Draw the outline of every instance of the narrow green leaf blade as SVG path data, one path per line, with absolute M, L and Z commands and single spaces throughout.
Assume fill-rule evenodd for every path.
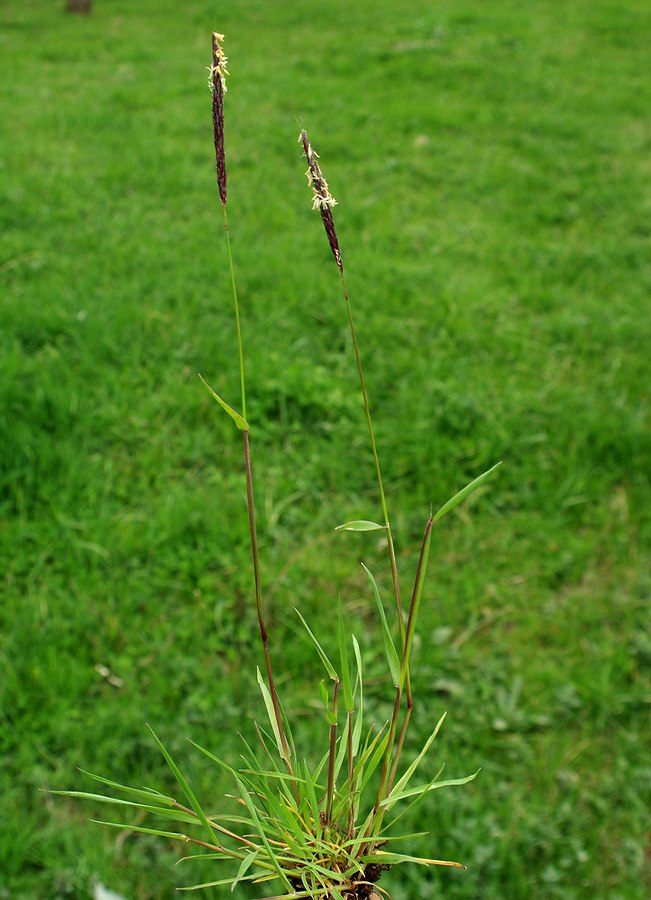
M 464 785 L 474 780 L 478 774 L 479 770 L 471 775 L 461 778 L 432 783 L 405 790 L 391 797 L 384 799 L 380 805 L 383 807 L 408 797 L 419 796 L 434 790 L 450 786 L 457 786 Z
M 360 744 L 363 725 L 363 673 L 361 653 L 358 641 L 353 634 L 352 639 L 357 668 L 357 684 L 359 691 L 358 707 L 353 736 L 353 755 L 357 756 L 358 751 Z
M 362 565 L 370 581 L 372 587 L 375 600 L 381 620 L 385 652 L 392 680 L 395 687 L 398 687 L 400 682 L 401 662 L 396 649 L 388 624 L 377 584 L 370 570 L 362 563 Z
M 286 759 L 287 754 L 284 749 L 282 740 L 276 717 L 272 698 L 269 690 L 263 678 L 259 668 L 257 668 L 257 678 L 263 698 L 268 716 L 274 736 L 280 758 Z
M 381 730 L 370 746 L 375 749 L 369 756 L 368 761 L 364 760 L 363 767 L 363 772 L 360 784 L 360 792 L 364 789 L 380 762 L 383 756 L 387 746 L 389 738 L 388 732 L 378 741 L 382 732 Z
M 160 805 L 158 806 L 92 793 L 76 791 L 50 791 L 47 793 L 91 801 L 95 803 L 105 803 L 118 806 L 128 807 L 141 810 L 147 813 L 187 824 L 197 825 L 199 821 L 197 817 L 178 809 Z
M 339 681 L 338 675 L 316 637 L 299 611 L 295 607 L 295 610 L 307 632 L 312 640 L 324 666 L 329 676 L 334 681 Z
M 177 888 L 178 891 L 183 892 L 189 892 L 208 889 L 213 887 L 222 886 L 233 884 L 234 880 L 233 876 L 211 882 Z M 243 881 L 252 881 L 260 877 L 259 873 L 254 873 L 252 874 L 243 876 L 238 880 Z M 230 891 L 234 890 L 234 886 L 232 886 Z M 192 857 L 186 857 L 186 859 L 192 859 Z
M 411 764 L 403 775 L 394 786 L 391 792 L 387 798 L 386 806 L 388 811 L 394 803 L 388 801 L 398 802 L 394 799 L 394 795 L 398 795 L 407 788 L 409 782 L 437 736 L 448 712 L 444 712 L 420 753 Z
M 497 468 L 501 465 L 501 460 L 488 470 L 475 479 L 458 492 L 443 505 L 436 513 L 433 517 L 433 522 L 436 522 L 459 504 L 468 496 L 483 484 Z
M 143 833 L 167 838 L 173 840 L 178 840 L 188 843 L 188 836 L 182 833 L 174 832 L 169 832 L 142 826 L 138 826 L 125 823 L 119 823 L 92 819 L 90 821 L 96 824 L 125 831 Z M 213 843 L 210 846 L 217 850 L 221 848 L 218 844 Z
M 391 866 L 403 863 L 414 863 L 429 866 L 442 866 L 464 868 L 463 864 L 452 861 L 439 860 L 416 857 L 403 854 L 399 854 L 386 851 L 378 851 L 378 852 L 364 856 L 364 861 L 370 863 L 385 864 Z
M 320 830 L 319 813 L 319 808 L 316 794 L 315 783 L 309 770 L 308 763 L 304 761 L 303 766 L 306 788 L 306 794 L 315 831 Z
M 201 374 L 198 373 L 198 376 L 208 391 L 235 423 L 238 428 L 243 431 L 249 431 L 249 425 L 246 420 L 223 400 L 207 383 Z
M 334 530 L 339 531 L 366 532 L 373 531 L 385 530 L 387 526 L 367 520 L 353 520 L 338 526 Z
M 291 891 L 292 887 L 285 873 L 278 860 L 277 853 L 274 852 L 270 844 L 263 824 L 254 803 L 245 786 L 234 770 L 231 770 L 232 774 L 236 781 L 241 796 L 251 816 L 255 823 L 260 838 L 267 852 L 269 861 L 277 873 L 286 888 Z
M 202 808 L 190 787 L 175 762 L 169 753 L 150 726 L 147 726 L 157 744 L 195 813 L 204 826 L 210 837 L 211 844 L 219 846 L 219 842 Z
M 99 775 L 80 768 L 79 771 L 94 780 L 118 790 L 151 802 L 155 801 L 168 806 L 172 806 L 175 802 L 174 798 L 170 797 L 152 789 L 139 789 L 124 785 Z
M 260 850 L 256 849 L 248 854 L 242 861 L 234 880 L 233 881 L 230 890 L 233 892 L 238 883 L 243 879 L 251 865 L 257 857 Z
M 343 687 L 344 705 L 347 712 L 352 712 L 354 708 L 354 702 L 348 657 L 347 646 L 347 638 L 341 597 L 339 597 L 338 624 L 339 647 Z
M 414 585 L 405 637 L 400 676 L 400 687 L 403 688 L 408 675 L 411 650 L 420 608 L 427 569 L 433 529 L 433 518 L 430 514 L 424 533 Z

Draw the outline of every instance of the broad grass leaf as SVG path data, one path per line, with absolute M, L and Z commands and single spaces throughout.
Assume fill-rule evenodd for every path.
M 497 468 L 501 465 L 501 461 L 479 476 L 459 491 L 442 506 L 433 516 L 433 522 L 436 522 L 459 504 L 484 483 Z
M 366 532 L 372 531 L 385 530 L 386 526 L 367 520 L 354 520 L 338 526 L 334 530 L 339 531 Z

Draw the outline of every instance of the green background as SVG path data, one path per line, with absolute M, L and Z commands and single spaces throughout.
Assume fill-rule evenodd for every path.
M 410 825 L 430 832 L 412 851 L 465 862 L 467 872 L 398 868 L 380 882 L 398 900 L 409 898 L 645 898 L 651 891 L 648 813 L 651 789 L 650 485 L 649 358 L 651 84 L 648 63 L 651 11 L 644 0 L 332 2 L 96 0 L 91 17 L 65 15 L 62 3 L 10 0 L 0 7 L 0 111 L 6 136 L 0 156 L 0 579 L 0 897 L 86 898 L 96 878 L 131 900 L 170 897 L 175 886 L 227 874 L 222 868 L 174 866 L 178 849 L 86 823 L 107 811 L 49 796 L 41 788 L 93 790 L 76 765 L 131 783 L 172 789 L 170 777 L 145 728 L 150 722 L 211 809 L 231 787 L 190 748 L 188 736 L 237 762 L 237 729 L 248 734 L 264 712 L 255 681 L 258 648 L 239 437 L 196 379 L 197 370 L 232 404 L 237 406 L 238 372 L 228 270 L 215 177 L 207 72 L 212 28 L 225 32 L 230 76 L 226 107 L 229 213 L 242 309 L 262 558 L 274 664 L 305 755 L 315 758 L 326 749 L 326 726 L 318 710 L 319 668 L 291 607 L 298 605 L 327 644 L 339 593 L 364 649 L 371 717 L 381 724 L 390 711 L 378 624 L 359 560 L 370 565 L 389 599 L 384 551 L 374 535 L 334 534 L 340 521 L 381 516 L 337 274 L 317 213 L 312 213 L 297 134 L 306 126 L 339 204 L 334 211 L 361 343 L 403 579 L 412 578 L 426 513 L 500 458 L 505 462 L 495 479 L 437 527 L 414 662 L 415 713 L 407 753 L 411 758 L 445 708 L 449 714 L 428 766 L 455 778 L 483 767 L 473 785 L 432 794 Z

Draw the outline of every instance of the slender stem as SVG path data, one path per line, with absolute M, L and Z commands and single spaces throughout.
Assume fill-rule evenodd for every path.
M 230 270 L 232 291 L 234 302 L 239 362 L 240 380 L 242 413 L 242 417 L 246 420 L 247 416 L 246 411 L 246 401 L 245 380 L 244 361 L 243 344 L 241 332 L 239 307 L 234 266 L 227 216 L 226 206 L 223 205 L 224 224 L 229 262 Z
M 373 456 L 382 510 L 386 531 L 397 617 L 402 645 L 405 641 L 405 627 L 396 557 L 392 531 L 390 523 L 379 458 L 375 439 L 369 402 L 355 325 L 344 272 L 341 266 L 340 273 L 352 340 L 362 394 L 365 413 Z M 408 672 L 406 683 L 406 690 L 408 702 L 412 702 L 410 677 Z
M 344 272 L 341 265 L 340 272 L 353 346 L 358 372 L 367 424 L 375 467 L 378 486 L 387 539 L 395 603 L 403 654 L 400 684 L 397 689 L 386 751 L 380 780 L 380 784 L 374 808 L 374 817 L 368 832 L 372 830 L 376 815 L 383 816 L 380 810 L 380 804 L 389 791 L 394 780 L 399 760 L 410 720 L 413 703 L 409 665 L 411 642 L 409 635 L 409 626 L 405 627 L 396 556 L 377 447 L 356 330 Z M 404 687 L 406 693 L 407 707 L 398 742 L 396 754 L 391 766 L 391 760 Z M 422 557 L 422 550 L 414 591 L 415 596 L 419 582 Z M 409 622 L 412 623 L 414 602 L 412 597 Z
M 344 273 L 342 269 L 340 272 L 353 344 L 362 393 L 365 412 L 375 466 L 381 504 L 385 523 L 388 527 L 389 522 L 388 511 L 380 465 L 371 417 L 370 408 L 355 326 Z
M 243 442 L 246 478 L 246 488 L 251 550 L 252 554 L 257 612 L 268 680 L 275 718 L 281 740 L 282 752 L 289 773 L 293 774 L 289 747 L 283 724 L 281 711 L 272 670 L 268 641 L 268 636 L 264 616 L 260 571 L 251 460 L 248 430 L 243 430 Z M 242 337 L 239 306 L 234 264 L 227 215 L 226 203 L 222 203 L 226 241 L 228 255 L 236 325 L 240 380 L 242 416 L 245 420 L 247 415 L 243 342 Z
M 413 701 L 408 698 L 406 711 L 403 723 L 399 737 L 397 747 L 387 785 L 386 792 L 387 797 L 391 791 L 394 783 L 399 761 L 413 710 Z
M 394 703 L 394 707 L 389 730 L 389 735 L 383 763 L 383 767 L 377 796 L 374 808 L 374 814 L 378 813 L 382 800 L 385 798 L 390 764 L 397 727 L 398 716 L 400 708 L 402 695 L 402 687 L 400 684 L 396 691 L 396 695 Z M 374 822 L 373 820 L 369 827 L 369 833 L 372 831 Z
M 433 517 L 430 513 L 425 530 L 421 547 L 407 624 L 401 669 L 401 685 L 405 681 L 408 675 L 410 654 L 422 596 L 429 555 L 432 533 Z
M 276 721 L 281 740 L 284 759 L 289 773 L 293 774 L 288 743 L 285 732 L 272 670 L 262 598 L 262 594 L 254 500 L 249 440 L 248 431 L 244 430 L 243 435 L 247 500 L 251 547 L 253 564 L 257 612 L 269 686 Z
M 329 751 L 328 774 L 326 809 L 326 827 L 331 824 L 332 807 L 334 786 L 334 771 L 336 751 L 337 725 L 336 721 L 338 705 L 339 679 L 334 681 L 333 702 L 333 713 L 335 720 L 330 729 L 330 742 Z

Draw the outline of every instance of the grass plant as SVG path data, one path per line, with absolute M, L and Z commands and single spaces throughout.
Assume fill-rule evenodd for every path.
M 305 155 L 313 209 L 319 210 L 340 276 L 384 523 L 354 519 L 336 527 L 341 532 L 381 532 L 385 537 L 395 604 L 397 636 L 389 625 L 376 579 L 364 565 L 380 620 L 388 673 L 395 692 L 391 718 L 380 728 L 364 719 L 364 677 L 360 644 L 346 619 L 341 598 L 338 606 L 337 667 L 299 611 L 299 617 L 332 684 L 330 692 L 322 680 L 320 690 L 327 726 L 327 751 L 313 763 L 314 748 L 298 752 L 289 718 L 284 712 L 274 677 L 263 596 L 246 395 L 245 360 L 237 286 L 227 213 L 227 173 L 224 131 L 224 98 L 228 73 L 222 33 L 213 34 L 210 80 L 217 182 L 222 211 L 234 307 L 241 397 L 240 414 L 199 376 L 210 394 L 241 432 L 256 611 L 264 657 L 266 678 L 257 669 L 257 679 L 269 722 L 263 727 L 255 723 L 257 739 L 253 747 L 244 739 L 243 765 L 236 767 L 194 741 L 195 748 L 232 776 L 237 792 L 233 810 L 212 813 L 201 803 L 163 742 L 151 731 L 185 798 L 183 803 L 153 788 L 124 786 L 103 776 L 84 773 L 114 793 L 102 794 L 79 791 L 52 791 L 57 795 L 110 804 L 187 827 L 181 832 L 127 822 L 98 822 L 128 832 L 138 832 L 179 841 L 205 851 L 191 858 L 237 862 L 236 873 L 183 888 L 192 891 L 228 886 L 232 892 L 240 882 L 270 885 L 275 899 L 348 900 L 392 895 L 377 883 L 384 871 L 403 863 L 462 868 L 461 863 L 416 856 L 404 851 L 412 835 L 395 831 L 395 824 L 403 815 L 393 809 L 407 799 L 412 807 L 435 789 L 468 784 L 477 775 L 441 780 L 442 766 L 432 779 L 415 786 L 412 781 L 438 734 L 446 714 L 441 716 L 422 750 L 403 772 L 401 757 L 414 704 L 410 675 L 410 660 L 428 566 L 433 526 L 485 482 L 496 466 L 470 482 L 427 519 L 407 611 L 403 609 L 396 553 L 359 345 L 332 209 L 336 204 L 304 129 L 299 136 Z
M 406 766 L 417 756 L 445 708 L 450 710 L 426 779 L 446 760 L 454 776 L 483 768 L 480 777 L 462 789 L 427 794 L 396 826 L 435 835 L 410 841 L 413 855 L 461 860 L 468 870 L 404 866 L 382 880 L 397 900 L 647 898 L 649 894 L 651 514 L 649 394 L 648 115 L 651 85 L 646 75 L 651 11 L 646 0 L 522 4 L 460 0 L 313 4 L 222 0 L 219 21 L 227 33 L 236 127 L 229 129 L 229 215 L 247 355 L 247 406 L 252 412 L 261 571 L 276 680 L 301 747 L 326 749 L 313 647 L 292 607 L 298 607 L 336 666 L 334 596 L 358 636 L 365 676 L 365 712 L 381 724 L 392 716 L 381 622 L 357 555 L 373 571 L 393 629 L 391 581 L 383 532 L 341 534 L 331 529 L 346 518 L 383 521 L 331 250 L 308 207 L 297 135 L 303 124 L 313 139 L 339 204 L 334 210 L 365 368 L 405 601 L 430 503 L 504 458 L 498 487 L 455 508 L 433 535 L 431 579 L 425 589 L 409 668 L 415 703 L 403 752 Z M 203 68 L 216 7 L 206 0 L 94 3 L 91 16 L 66 16 L 62 4 L 34 0 L 2 6 L 0 112 L 11 133 L 0 154 L 0 853 L 1 888 L 22 900 L 91 898 L 95 879 L 130 900 L 164 900 L 171 888 L 203 879 L 203 864 L 175 865 L 178 846 L 146 834 L 88 826 L 87 817 L 106 818 L 106 806 L 52 797 L 38 788 L 68 789 L 78 765 L 124 784 L 152 785 L 182 801 L 173 774 L 143 724 L 149 722 L 201 799 L 233 793 L 230 775 L 187 747 L 186 735 L 235 765 L 261 704 L 249 662 L 259 651 L 241 448 L 229 417 L 208 414 L 215 401 L 196 382 L 198 370 L 234 405 L 238 395 L 235 330 L 219 209 L 209 202 L 216 176 Z M 133 823 L 138 814 L 113 807 L 114 820 Z M 242 881 L 237 896 L 260 896 Z

